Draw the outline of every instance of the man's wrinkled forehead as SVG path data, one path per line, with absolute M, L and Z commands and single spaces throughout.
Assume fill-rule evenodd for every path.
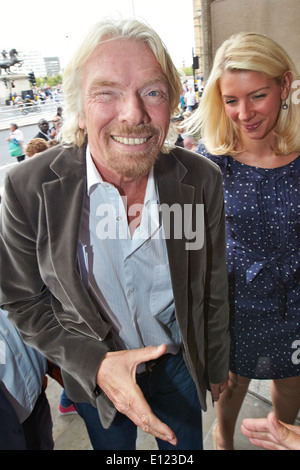
M 133 52 L 136 48 L 137 54 L 140 55 L 140 50 L 144 51 L 144 61 L 140 60 L 136 62 L 136 74 L 140 71 L 144 72 L 145 81 L 145 85 L 155 85 L 159 84 L 166 85 L 169 89 L 169 81 L 159 61 L 149 45 L 146 42 L 135 39 L 127 38 L 110 38 L 112 39 L 102 41 L 98 43 L 86 60 L 82 65 L 82 78 L 85 80 L 91 69 L 97 62 L 97 74 L 89 85 L 89 90 L 99 85 L 111 87 L 126 88 L 127 84 L 124 78 L 124 74 L 131 67 L 132 63 L 135 59 Z M 126 42 L 130 47 L 126 48 Z

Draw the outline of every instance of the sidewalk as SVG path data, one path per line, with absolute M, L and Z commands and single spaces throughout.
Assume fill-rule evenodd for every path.
M 53 432 L 55 444 L 55 450 L 92 450 L 89 438 L 83 420 L 77 415 L 61 416 L 58 411 L 58 406 L 62 389 L 58 383 L 49 378 L 48 386 L 46 391 L 50 404 L 53 422 Z M 252 445 L 248 439 L 244 436 L 240 430 L 241 423 L 244 418 L 253 417 L 265 417 L 272 409 L 271 405 L 267 397 L 262 396 L 268 394 L 269 383 L 264 381 L 253 381 L 253 385 L 250 387 L 245 399 L 241 410 L 236 428 L 235 437 L 235 450 L 264 450 Z M 203 413 L 203 424 L 204 450 L 214 450 L 211 434 L 212 429 L 216 421 L 215 409 L 208 402 L 208 411 Z M 156 440 L 151 436 L 140 431 L 138 434 L 137 446 L 137 450 L 157 450 Z M 114 450 L 118 450 L 117 442 Z

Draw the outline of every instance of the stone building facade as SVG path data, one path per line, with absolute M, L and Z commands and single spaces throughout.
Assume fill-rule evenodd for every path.
M 300 74 L 300 56 L 299 37 L 300 11 L 300 0 L 193 0 L 195 48 L 196 55 L 199 55 L 199 69 L 198 73 L 203 73 L 205 78 L 207 78 L 216 49 L 221 45 L 221 43 L 233 34 L 245 31 L 251 31 L 261 33 L 267 35 L 276 41 L 287 51 L 294 62 Z

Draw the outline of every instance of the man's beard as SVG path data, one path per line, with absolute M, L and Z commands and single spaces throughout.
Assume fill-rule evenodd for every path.
M 142 151 L 117 151 L 119 150 L 113 151 L 109 148 L 109 141 L 111 138 L 111 132 L 107 133 L 108 149 L 105 150 L 105 156 L 106 164 L 120 175 L 129 178 L 135 178 L 145 176 L 147 175 L 153 166 L 157 159 L 162 145 L 159 144 L 160 131 L 156 127 L 149 125 L 132 126 L 122 125 L 112 135 L 126 137 L 142 137 L 151 136 L 151 141 L 146 150 Z

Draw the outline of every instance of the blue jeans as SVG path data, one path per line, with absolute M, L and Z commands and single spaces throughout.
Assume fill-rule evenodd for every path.
M 63 389 L 60 400 L 61 407 L 62 406 L 66 408 L 67 408 L 73 405 L 73 403 L 68 397 L 65 391 L 65 389 Z
M 190 375 L 180 352 L 177 356 L 167 355 L 149 374 L 137 376 L 137 382 L 155 415 L 169 426 L 174 432 L 178 440 L 178 445 L 174 446 L 167 442 L 157 439 L 159 450 L 202 450 L 202 419 L 201 408 L 194 383 Z M 84 419 L 92 445 L 95 450 L 136 450 L 137 426 L 124 415 L 118 412 L 110 428 L 105 430 L 100 422 L 97 410 L 92 405 L 84 403 L 75 403 L 76 408 L 80 416 Z

